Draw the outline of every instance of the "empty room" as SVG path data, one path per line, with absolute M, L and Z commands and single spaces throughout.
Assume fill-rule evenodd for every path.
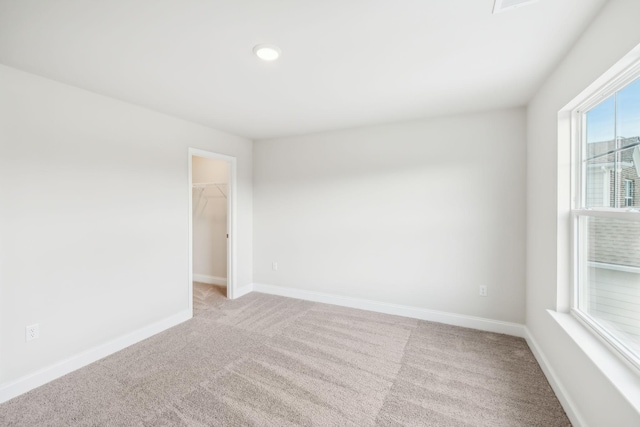
M 316 1 L 284 0 L 0 0 L 0 426 L 535 426 L 640 427 L 640 0 L 336 0 Z

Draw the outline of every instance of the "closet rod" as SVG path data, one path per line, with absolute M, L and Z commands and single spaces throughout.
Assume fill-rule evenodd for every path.
M 215 182 L 206 182 L 204 183 L 193 183 L 192 186 L 194 188 L 205 188 L 211 186 L 226 186 L 227 184 L 228 183 L 224 183 L 220 182 L 221 183 Z

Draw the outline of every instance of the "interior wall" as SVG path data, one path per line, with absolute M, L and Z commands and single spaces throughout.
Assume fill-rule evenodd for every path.
M 188 146 L 237 157 L 237 250 L 238 264 L 237 285 L 252 284 L 252 145 L 251 141 L 22 72 L 0 65 L 0 234 L 1 239 L 0 304 L 1 385 L 176 314 L 188 311 L 188 243 L 189 188 L 188 181 Z M 40 324 L 40 339 L 25 343 L 25 325 Z
M 527 116 L 528 139 L 527 156 L 527 327 L 541 349 L 585 425 L 594 426 L 614 425 L 619 426 L 640 426 L 640 414 L 620 391 L 602 372 L 594 362 L 559 325 L 546 310 L 566 309 L 570 285 L 570 218 L 568 214 L 570 206 L 570 147 L 567 135 L 558 137 L 558 112 L 625 55 L 640 42 L 640 26 L 636 23 L 640 12 L 640 2 L 633 0 L 610 0 L 559 66 L 547 79 L 529 105 Z M 629 372 L 628 381 L 638 378 L 637 372 Z
M 258 283 L 319 292 L 520 323 L 524 323 L 525 158 L 525 113 L 522 108 L 490 112 L 254 142 L 254 281 Z M 489 297 L 479 297 L 479 285 L 488 286 Z M 272 262 L 279 264 L 276 272 L 272 268 Z
M 210 185 L 205 188 L 194 188 L 192 201 L 193 205 L 193 274 L 201 277 L 195 277 L 194 281 L 207 280 L 207 283 L 224 284 L 227 277 L 227 205 L 229 166 L 227 161 L 193 156 L 192 161 L 192 183 L 217 183 L 221 186 Z

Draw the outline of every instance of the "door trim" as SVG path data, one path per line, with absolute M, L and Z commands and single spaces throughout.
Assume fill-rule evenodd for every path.
M 237 241 L 236 225 L 237 223 L 236 214 L 237 162 L 236 157 L 226 155 L 194 148 L 188 148 L 188 258 L 188 302 L 189 312 L 193 314 L 193 224 L 192 161 L 193 156 L 221 160 L 226 161 L 229 165 L 227 204 L 227 231 L 228 235 L 227 244 L 227 299 L 235 299 L 237 270 L 236 255 Z

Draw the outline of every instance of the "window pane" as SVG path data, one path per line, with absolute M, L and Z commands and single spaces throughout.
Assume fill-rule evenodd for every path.
M 640 162 L 634 161 L 634 156 L 640 160 L 640 146 L 636 146 L 629 148 L 620 150 L 616 157 L 617 165 L 615 184 L 617 186 L 615 193 L 617 198 L 615 207 L 625 208 L 631 208 L 640 207 L 640 196 L 637 192 L 640 187 L 640 179 L 638 175 L 640 166 Z
M 584 181 L 585 192 L 584 197 L 584 207 L 614 207 L 615 197 L 615 187 L 616 171 L 615 154 L 613 154 L 594 158 L 585 162 Z M 597 144 L 591 144 L 587 147 L 597 147 Z
M 615 140 L 615 113 L 615 95 L 608 98 L 586 113 L 586 143 L 588 144 L 602 142 L 609 142 Z
M 579 278 L 577 308 L 592 318 L 623 346 L 640 357 L 640 222 L 616 219 L 589 217 L 579 217 L 580 224 L 579 265 Z
M 583 188 L 583 207 L 635 208 L 640 206 L 639 196 L 634 193 L 640 188 L 638 180 L 640 173 L 640 78 L 605 100 L 584 114 L 586 133 L 583 148 L 584 169 Z
M 618 194 L 617 207 L 640 207 L 640 202 L 636 192 L 639 187 L 638 176 L 640 172 L 640 78 L 616 93 L 616 132 L 620 154 L 617 159 L 618 163 L 618 170 L 616 194 Z
M 630 139 L 635 139 L 640 137 L 640 79 L 638 79 L 617 93 L 616 110 L 616 115 L 617 129 L 616 133 L 619 138 Z
M 616 115 L 615 104 L 615 94 L 585 113 L 584 117 L 586 129 L 586 136 L 583 147 L 584 171 L 584 179 L 583 184 L 584 188 L 583 207 L 615 207 L 616 195 L 616 156 L 615 119 Z

